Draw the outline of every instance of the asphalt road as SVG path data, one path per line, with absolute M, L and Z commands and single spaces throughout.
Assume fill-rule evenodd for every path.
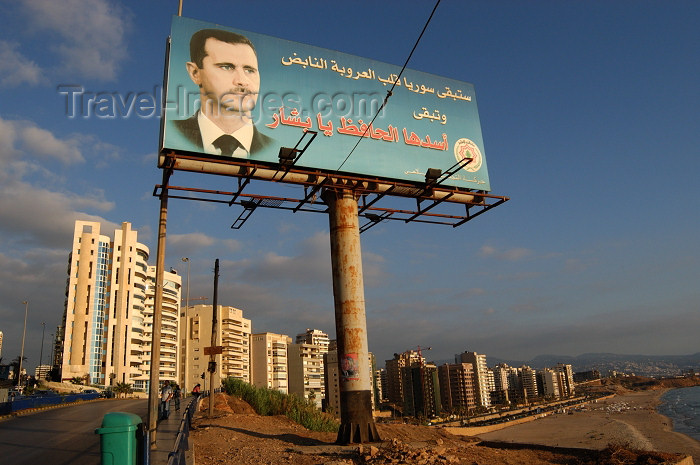
M 34 465 L 38 464 L 57 465 L 96 465 L 101 463 L 99 435 L 95 434 L 95 429 L 101 426 L 103 416 L 109 412 L 130 412 L 146 418 L 148 403 L 147 399 L 129 399 L 121 400 L 112 399 L 84 403 L 47 410 L 6 420 L 0 422 L 0 463 L 15 465 Z

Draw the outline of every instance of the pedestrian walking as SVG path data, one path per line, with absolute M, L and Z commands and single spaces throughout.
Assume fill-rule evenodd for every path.
M 174 384 L 173 389 L 173 395 L 175 406 L 175 410 L 178 411 L 180 410 L 180 406 L 181 390 L 178 384 Z
M 161 404 L 160 415 L 160 419 L 167 420 L 169 416 L 169 403 L 173 396 L 173 391 L 169 380 L 166 380 L 163 385 L 161 389 L 161 399 L 160 406 Z

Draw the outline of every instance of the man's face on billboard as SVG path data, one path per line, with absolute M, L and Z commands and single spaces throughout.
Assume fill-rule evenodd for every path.
M 203 112 L 220 111 L 222 115 L 248 113 L 255 107 L 260 85 L 260 80 L 257 57 L 253 49 L 248 44 L 234 44 L 223 42 L 213 38 L 208 38 L 205 43 L 205 49 L 206 55 L 202 62 L 202 69 L 192 62 L 186 63 L 191 78 L 201 89 Z

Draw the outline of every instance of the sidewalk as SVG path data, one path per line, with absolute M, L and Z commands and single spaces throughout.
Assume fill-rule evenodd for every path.
M 173 451 L 178 432 L 185 413 L 185 409 L 194 399 L 191 395 L 181 400 L 180 411 L 174 409 L 174 401 L 171 405 L 171 411 L 168 419 L 159 421 L 157 427 L 156 449 L 150 451 L 150 465 L 167 465 L 170 453 Z M 189 457 L 191 457 L 191 451 L 187 454 L 188 458 L 187 463 L 192 463 Z

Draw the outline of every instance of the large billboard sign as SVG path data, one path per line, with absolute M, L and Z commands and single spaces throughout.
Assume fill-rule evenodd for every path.
M 275 164 L 279 162 L 280 147 L 294 147 L 306 131 L 317 131 L 317 136 L 297 162 L 297 167 L 414 182 L 424 182 L 427 170 L 431 168 L 446 170 L 468 157 L 472 160 L 444 181 L 443 185 L 489 191 L 490 187 L 474 88 L 471 84 L 408 69 L 399 77 L 401 67 L 321 48 L 181 17 L 173 17 L 166 83 L 167 89 L 164 111 L 162 150 L 199 153 L 217 160 L 229 157 Z M 395 83 L 394 90 L 386 105 L 379 111 L 388 91 Z

